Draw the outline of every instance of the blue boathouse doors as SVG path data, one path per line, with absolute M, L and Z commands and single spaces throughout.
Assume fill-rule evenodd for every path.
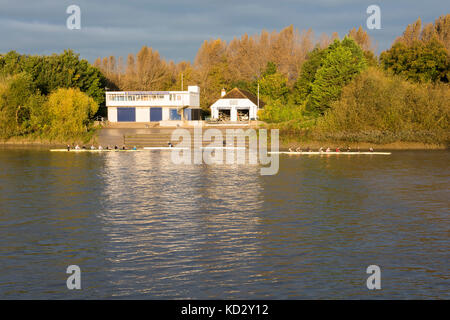
M 135 122 L 136 120 L 136 113 L 135 108 L 117 108 L 117 121 L 120 122 Z
M 153 122 L 162 121 L 162 108 L 152 108 L 154 107 L 150 108 L 150 121 Z

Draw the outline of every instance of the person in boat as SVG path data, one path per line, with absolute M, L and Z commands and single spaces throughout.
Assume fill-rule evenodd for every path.
M 295 151 L 298 152 L 302 152 L 302 150 L 300 146 L 296 148 Z
M 227 141 L 223 140 L 223 147 L 226 147 L 226 142 Z
M 173 147 L 173 144 L 170 142 L 168 142 L 168 147 L 171 148 Z
M 122 150 L 126 150 L 127 149 L 125 145 L 123 145 L 122 148 Z
M 374 150 L 371 146 L 369 150 L 370 152 L 374 152 Z
M 114 148 L 116 150 L 118 150 L 119 149 L 117 145 L 115 145 Z
M 100 145 L 99 144 L 98 150 L 103 150 L 103 147 Z
M 94 145 L 91 145 L 90 149 L 93 150 L 95 150 L 96 149 Z
M 85 147 L 83 144 L 82 149 L 85 149 L 83 150 L 87 149 L 86 146 Z
M 357 152 L 360 152 L 360 147 L 358 146 L 357 148 Z
M 78 144 L 75 146 L 75 150 L 79 150 L 80 148 Z
M 290 146 L 288 149 L 289 152 L 294 152 L 294 151 Z
M 69 144 L 67 146 L 67 151 L 70 151 L 70 147 L 71 148 Z
M 323 147 L 320 147 L 318 151 L 321 152 L 323 152 Z
M 331 152 L 331 151 L 330 147 L 327 147 L 326 152 Z
M 340 150 L 338 146 L 335 151 L 338 152 L 340 152 Z
M 309 152 L 311 152 L 311 150 L 309 146 L 308 146 L 306 151 Z
M 347 152 L 351 152 L 351 148 L 348 146 L 347 148 Z
M 137 150 L 137 147 L 135 146 L 131 149 L 133 150 Z

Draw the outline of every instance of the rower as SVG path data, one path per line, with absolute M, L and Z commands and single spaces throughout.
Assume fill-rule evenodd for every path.
M 323 147 L 320 147 L 319 149 L 319 153 L 320 151 L 322 154 L 323 150 Z
M 114 147 L 115 150 L 118 150 L 118 146 L 116 144 Z
M 67 145 L 67 151 L 70 151 L 70 145 Z
M 91 145 L 90 149 L 93 150 L 95 150 L 95 146 L 93 145 Z
M 351 148 L 348 146 L 347 148 L 347 152 L 351 152 Z
M 122 147 L 122 150 L 126 150 L 126 146 L 124 144 Z
M 374 150 L 371 146 L 369 150 L 370 152 L 374 152 Z
M 170 148 L 174 147 L 172 146 L 174 145 L 170 142 L 168 142 L 169 149 Z
M 328 147 L 327 146 L 326 152 L 331 152 L 331 149 Z
M 99 144 L 98 150 L 102 150 L 104 148 L 100 145 Z
M 76 151 L 77 150 L 81 149 L 80 148 L 78 144 L 75 146 Z
M 340 150 L 338 146 L 336 149 L 336 152 L 340 152 Z
M 289 152 L 294 152 L 294 151 L 290 146 L 288 149 Z
M 301 150 L 300 146 L 296 148 L 296 152 L 302 152 L 302 148 Z
M 133 150 L 137 150 L 136 146 L 135 146 L 131 149 Z

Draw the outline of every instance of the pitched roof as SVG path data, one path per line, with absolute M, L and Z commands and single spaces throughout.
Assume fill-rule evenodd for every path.
M 258 100 L 256 96 L 252 93 L 248 91 L 241 89 L 235 87 L 223 97 L 220 99 L 248 99 L 254 103 L 256 105 L 258 104 Z M 260 107 L 264 107 L 265 103 L 260 99 L 259 101 L 259 105 Z

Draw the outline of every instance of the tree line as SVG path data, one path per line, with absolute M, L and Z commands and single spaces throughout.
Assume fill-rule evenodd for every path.
M 245 34 L 228 42 L 218 39 L 205 40 L 199 49 L 193 62 L 185 61 L 177 63 L 165 60 L 155 49 L 145 46 L 136 54 L 130 53 L 126 58 L 110 56 L 97 59 L 92 65 L 70 50 L 48 56 L 21 55 L 13 51 L 0 56 L 0 136 L 5 137 L 31 134 L 56 138 L 69 137 L 71 132 L 76 136 L 90 131 L 92 118 L 104 101 L 104 90 L 182 90 L 188 85 L 198 85 L 201 89 L 201 106 L 207 114 L 210 106 L 218 99 L 222 88 L 229 90 L 236 87 L 256 93 L 258 86 L 261 98 L 266 104 L 259 114 L 260 119 L 279 128 L 288 135 L 316 137 L 322 139 L 338 129 L 352 140 L 367 139 L 367 132 L 390 132 L 392 137 L 400 137 L 400 131 L 408 132 L 403 139 L 424 139 L 411 130 L 415 124 L 426 132 L 433 132 L 435 138 L 446 139 L 448 128 L 448 102 L 435 98 L 438 93 L 446 97 L 450 75 L 450 15 L 446 14 L 423 27 L 420 19 L 409 25 L 389 49 L 376 56 L 374 43 L 362 27 L 352 29 L 341 40 L 337 34 L 315 36 L 312 30 L 299 31 L 290 25 L 278 32 L 263 31 L 255 35 Z M 374 122 L 365 111 L 374 110 L 365 99 L 374 95 L 368 89 L 378 93 L 378 100 L 371 101 L 383 117 Z M 61 107 L 67 113 L 63 113 L 51 106 L 65 95 L 70 103 Z M 358 118 L 351 122 L 341 118 L 351 110 Z M 425 120 L 423 110 L 433 110 L 434 120 Z M 79 117 L 73 124 L 68 119 L 71 112 Z M 416 115 L 405 122 L 406 110 Z M 387 90 L 398 100 L 387 99 Z M 406 128 L 397 128 L 400 122 Z M 358 122 L 358 126 L 349 124 Z M 181 89 L 182 77 L 184 85 Z
M 92 120 L 100 105 L 104 103 L 104 89 L 107 81 L 99 69 L 92 66 L 87 60 L 81 59 L 72 50 L 67 50 L 60 54 L 54 54 L 50 56 L 38 56 L 22 55 L 14 51 L 0 56 L 0 138 L 5 139 L 21 136 L 63 141 L 74 139 L 88 139 L 92 134 Z

